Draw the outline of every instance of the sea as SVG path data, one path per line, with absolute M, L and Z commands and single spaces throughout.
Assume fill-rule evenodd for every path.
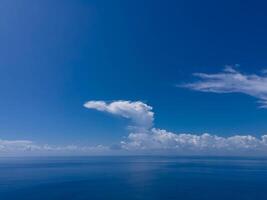
M 93 156 L 91 157 L 6 157 L 0 158 L 0 200 L 267 200 L 267 158 L 227 157 L 187 157 L 165 156 Z

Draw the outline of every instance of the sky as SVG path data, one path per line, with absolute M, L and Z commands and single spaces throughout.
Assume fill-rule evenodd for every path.
M 17 0 L 2 0 L 0 6 L 0 155 L 10 153 L 17 155 L 28 153 L 43 154 L 87 154 L 123 152 L 145 152 L 189 154 L 199 152 L 208 154 L 240 152 L 244 154 L 254 154 L 254 152 L 267 152 L 267 108 L 267 56 L 267 28 L 266 3 L 262 1 L 244 1 L 230 0 L 218 1 L 206 0 L 202 1 L 190 0 L 173 1 L 149 0 L 124 1 L 120 0 L 48 0 L 44 1 L 32 0 L 23 1 Z

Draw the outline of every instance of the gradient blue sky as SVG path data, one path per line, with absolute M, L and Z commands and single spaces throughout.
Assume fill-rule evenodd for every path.
M 239 70 L 248 74 L 258 73 L 267 66 L 267 27 L 266 4 L 262 1 L 238 1 L 234 0 L 214 1 L 194 1 L 190 0 L 174 1 L 140 0 L 133 1 L 73 0 L 47 0 L 43 1 L 33 0 L 1 0 L 0 8 L 0 138 L 9 140 L 26 139 L 40 143 L 90 145 L 100 144 L 109 145 L 117 142 L 127 135 L 127 120 L 84 108 L 83 104 L 90 100 L 139 100 L 153 107 L 155 114 L 155 126 L 175 132 L 184 132 L 198 134 L 205 132 L 222 136 L 228 136 L 236 134 L 247 134 L 259 136 L 267 132 L 267 109 L 259 109 L 255 98 L 242 94 L 224 94 L 204 93 L 177 87 L 175 85 L 194 81 L 192 74 L 196 72 L 211 73 L 218 73 L 227 65 L 239 65 Z

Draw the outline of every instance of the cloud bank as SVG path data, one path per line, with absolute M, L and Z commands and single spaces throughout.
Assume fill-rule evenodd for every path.
M 243 74 L 238 71 L 231 66 L 227 66 L 221 73 L 212 74 L 200 73 L 196 73 L 193 75 L 200 79 L 195 82 L 182 85 L 182 86 L 193 90 L 205 92 L 222 93 L 241 93 L 257 98 L 261 108 L 267 108 L 267 75 L 263 70 L 261 75 L 251 74 Z
M 205 133 L 200 135 L 181 133 L 183 134 L 178 134 L 166 131 L 167 130 L 157 129 L 153 128 L 149 133 L 130 133 L 126 141 L 122 141 L 121 144 L 123 149 L 138 151 L 158 151 L 174 152 L 181 155 L 186 155 L 190 154 L 197 155 L 227 155 L 256 154 L 262 154 L 267 153 L 267 135 L 264 135 L 259 138 L 254 137 L 250 135 L 236 135 L 229 137 L 222 137 Z
M 224 137 L 205 133 L 200 135 L 184 133 L 174 133 L 161 129 L 159 129 L 149 126 L 145 129 L 138 129 L 134 132 L 130 132 L 128 136 L 120 142 L 120 149 L 131 152 L 141 152 L 173 153 L 181 155 L 238 155 L 249 154 L 254 155 L 267 153 L 267 135 L 264 135 L 259 138 L 249 135 L 235 135 L 228 137 Z M 136 119 L 136 114 L 132 115 L 124 115 L 119 112 L 121 107 L 123 107 L 123 112 L 130 113 L 136 113 L 136 107 L 132 105 L 142 105 L 141 108 L 150 108 L 148 109 L 142 109 L 138 115 L 144 112 L 146 116 L 150 116 L 150 124 L 153 125 L 153 116 L 152 107 L 141 102 L 119 101 L 115 101 L 108 104 L 102 101 L 90 101 L 88 108 L 110 113 L 128 118 L 134 122 Z M 147 121 L 146 118 L 139 118 L 139 124 L 143 124 Z M 115 111 L 107 109 L 111 105 L 117 105 Z M 152 113 L 150 115 L 146 112 Z

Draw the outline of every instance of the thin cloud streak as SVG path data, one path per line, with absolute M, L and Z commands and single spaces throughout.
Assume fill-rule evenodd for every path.
M 222 72 L 214 74 L 200 73 L 194 73 L 193 75 L 199 79 L 198 81 L 181 85 L 178 85 L 178 87 L 183 87 L 198 91 L 204 92 L 219 93 L 241 93 L 257 98 L 260 104 L 259 108 L 267 108 L 267 73 L 262 73 L 261 75 L 251 74 L 245 74 L 238 71 L 231 66 L 227 66 Z
M 17 155 L 20 154 L 43 154 L 47 155 L 49 154 L 53 155 L 62 154 L 95 154 L 109 151 L 109 147 L 101 145 L 93 146 L 85 146 L 69 145 L 61 146 L 44 144 L 44 145 L 34 143 L 33 141 L 25 140 L 1 140 L 0 138 L 0 155 L 4 155 L 13 154 Z

